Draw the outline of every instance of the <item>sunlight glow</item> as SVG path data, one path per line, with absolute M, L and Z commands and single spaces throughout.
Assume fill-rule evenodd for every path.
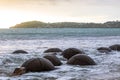
M 120 20 L 120 8 L 119 10 L 120 4 L 120 0 L 102 0 L 104 1 L 98 0 L 0 0 L 0 28 L 8 28 L 15 25 L 20 23 L 23 22 L 37 20 L 35 21 L 50 22 L 83 22 L 87 23 L 89 22 L 102 23 L 107 21 L 111 21 Z
M 0 21 L 1 19 L 0 24 L 0 28 L 8 28 L 15 25 L 20 23 L 23 22 L 35 20 L 46 22 L 65 22 L 63 21 L 69 22 L 67 21 L 74 22 L 86 22 L 90 21 L 88 22 L 94 21 L 92 22 L 97 21 L 101 22 L 99 21 L 106 18 L 102 17 L 104 16 L 100 16 L 96 17 L 98 16 L 94 17 L 83 17 L 85 16 L 81 17 L 74 17 L 60 16 L 59 17 L 55 15 L 51 16 L 53 15 L 45 14 L 40 14 L 29 12 L 23 12 L 25 13 L 15 10 L 1 10 L 0 13 Z
M 51 18 L 45 15 L 41 14 L 37 14 L 29 12 L 24 12 L 15 10 L 11 11 L 13 10 L 0 10 L 0 21 L 1 19 L 0 24 L 0 28 L 8 28 L 15 25 L 20 23 L 23 22 L 35 20 L 39 20 L 44 22 L 45 21 L 46 22 L 50 20 Z
M 67 15 L 63 15 L 55 14 L 55 11 L 54 14 L 51 14 L 50 10 L 49 12 L 44 12 L 42 11 L 37 13 L 37 12 L 32 11 L 28 11 L 13 9 L 8 9 L 2 8 L 4 9 L 0 9 L 0 28 L 8 28 L 15 25 L 20 23 L 22 22 L 31 21 L 35 20 L 45 22 L 52 22 L 50 23 L 55 22 L 102 22 L 107 20 L 108 18 L 107 19 L 106 15 L 100 16 L 78 16 L 80 17 L 76 16 L 72 16 L 74 17 L 68 15 L 67 17 Z

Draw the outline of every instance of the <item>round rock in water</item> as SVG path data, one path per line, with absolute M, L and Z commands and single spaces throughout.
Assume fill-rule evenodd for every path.
M 62 50 L 58 48 L 51 48 L 46 50 L 45 49 L 44 53 L 55 52 L 62 52 Z
M 12 74 L 12 76 L 22 75 L 22 74 L 26 73 L 26 71 L 24 67 L 19 67 L 21 68 L 16 68 Z
M 76 55 L 75 55 L 68 60 L 67 64 L 74 65 L 95 65 L 96 64 L 94 60 L 90 57 L 86 55 L 82 54 L 78 54 Z
M 27 73 L 28 72 L 35 72 L 48 71 L 55 69 L 54 65 L 48 60 L 44 58 L 32 58 L 34 59 L 30 59 L 23 63 L 21 67 L 25 67 Z
M 19 53 L 23 54 L 25 54 L 29 53 L 23 50 L 17 50 L 12 53 L 14 54 L 21 54 Z
M 107 53 L 111 52 L 111 49 L 106 47 L 101 47 L 96 49 L 98 50 L 98 51 L 102 53 Z
M 59 58 L 54 55 L 47 55 L 43 57 L 45 58 L 52 62 L 54 66 L 60 66 L 62 64 Z
M 64 58 L 68 59 L 77 54 L 84 54 L 84 52 L 79 50 L 80 49 L 74 48 L 69 48 L 65 50 L 62 52 L 62 54 Z
M 116 51 L 120 51 L 120 44 L 116 44 L 109 47 L 109 48 Z

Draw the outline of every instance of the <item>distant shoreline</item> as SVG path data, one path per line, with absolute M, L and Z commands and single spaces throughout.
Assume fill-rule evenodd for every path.
M 120 21 L 110 21 L 103 23 L 84 23 L 70 22 L 64 22 L 50 23 L 46 23 L 39 21 L 29 21 L 27 22 L 23 22 L 19 24 L 16 24 L 16 25 L 9 28 L 120 28 Z
M 120 27 L 63 27 L 66 28 L 120 28 Z M 50 28 L 48 29 L 53 28 L 64 28 L 62 27 L 45 27 L 35 28 L 33 27 L 33 29 L 38 29 L 43 28 Z M 3 29 L 32 29 L 32 28 L 15 28 L 11 27 L 13 28 L 0 28 Z

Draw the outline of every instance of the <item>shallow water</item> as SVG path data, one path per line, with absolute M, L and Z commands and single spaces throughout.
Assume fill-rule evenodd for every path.
M 59 28 L 50 29 L 46 28 L 48 29 L 8 29 L 0 30 L 0 79 L 4 80 L 8 79 L 13 80 L 19 80 L 17 79 L 26 80 L 30 80 L 28 79 L 37 80 L 119 80 L 120 76 L 120 52 L 114 51 L 113 51 L 109 54 L 100 53 L 96 51 L 96 47 L 97 48 L 102 46 L 107 47 L 114 44 L 119 44 L 120 42 L 120 29 L 118 28 L 112 28 L 107 29 L 101 28 L 75 28 L 63 28 L 59 29 Z M 17 67 L 21 67 L 22 63 L 31 58 L 42 57 L 45 55 L 43 52 L 45 50 L 53 47 L 57 47 L 63 50 L 68 49 L 66 48 L 74 47 L 83 50 L 88 55 L 94 59 L 97 64 L 98 65 L 92 66 L 77 66 L 79 65 L 73 66 L 67 65 L 66 62 L 61 55 L 57 55 L 61 60 L 63 63 L 63 65 L 57 67 L 58 69 L 52 71 L 46 72 L 27 73 L 20 76 L 16 76 L 12 77 L 9 76 L 14 70 Z M 14 50 L 18 50 L 16 49 L 21 49 L 25 50 L 30 54 L 11 54 Z

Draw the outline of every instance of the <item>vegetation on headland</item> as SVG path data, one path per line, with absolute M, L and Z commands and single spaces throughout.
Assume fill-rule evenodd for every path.
M 120 21 L 110 21 L 103 23 L 84 23 L 70 22 L 62 22 L 50 23 L 46 23 L 39 21 L 27 21 L 29 22 L 25 22 L 18 24 L 16 24 L 16 25 L 9 28 L 120 28 Z

